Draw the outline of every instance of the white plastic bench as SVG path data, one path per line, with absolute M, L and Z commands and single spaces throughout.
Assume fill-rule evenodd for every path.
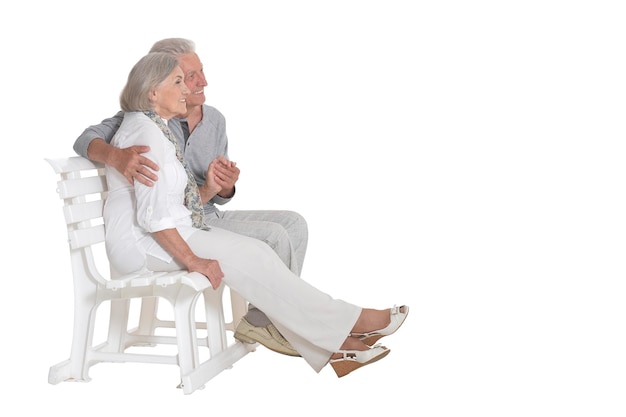
M 180 386 L 185 394 L 190 394 L 254 349 L 256 344 L 245 344 L 228 337 L 227 331 L 232 331 L 246 311 L 247 302 L 231 289 L 228 300 L 232 311 L 232 321 L 226 321 L 224 310 L 224 285 L 213 291 L 207 278 L 200 274 L 183 271 L 127 275 L 114 279 L 97 266 L 94 251 L 95 245 L 104 245 L 105 234 L 102 213 L 107 191 L 103 165 L 94 163 L 80 156 L 46 160 L 60 177 L 56 188 L 63 203 L 63 212 L 67 228 L 74 289 L 74 324 L 70 358 L 50 368 L 48 382 L 54 385 L 62 381 L 89 381 L 89 367 L 102 362 L 132 362 L 174 364 L 180 368 Z M 107 339 L 93 347 L 97 311 L 103 302 L 110 302 Z M 167 300 L 173 309 L 173 321 L 158 318 L 158 299 Z M 136 327 L 129 329 L 130 302 L 135 299 L 142 303 Z M 205 321 L 196 322 L 195 315 L 197 300 L 203 296 L 206 315 Z M 177 354 L 166 354 L 154 348 L 162 345 L 177 345 Z M 157 334 L 159 328 L 175 328 L 175 336 Z M 200 347 L 208 348 L 209 358 L 201 362 Z M 126 352 L 131 347 L 145 347 L 146 353 Z

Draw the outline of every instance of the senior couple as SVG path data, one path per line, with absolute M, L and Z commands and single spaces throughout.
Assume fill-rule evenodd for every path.
M 87 128 L 73 146 L 78 154 L 106 164 L 106 174 L 109 190 L 104 213 L 107 252 L 112 268 L 121 274 L 142 270 L 164 271 L 185 269 L 203 274 L 215 289 L 223 282 L 250 302 L 248 312 L 235 329 L 235 338 L 244 343 L 258 342 L 279 353 L 302 357 L 317 372 L 330 363 L 339 378 L 386 356 L 391 350 L 377 342 L 382 337 L 392 334 L 401 326 L 408 314 L 409 306 L 397 306 L 387 309 L 364 308 L 332 297 L 299 278 L 307 246 L 307 225 L 302 216 L 292 211 L 223 211 L 216 208 L 233 198 L 240 170 L 236 164 L 229 160 L 224 118 L 218 110 L 205 104 L 204 88 L 207 84 L 193 41 L 173 37 L 159 41 L 132 68 L 120 97 L 121 112 L 97 125 Z

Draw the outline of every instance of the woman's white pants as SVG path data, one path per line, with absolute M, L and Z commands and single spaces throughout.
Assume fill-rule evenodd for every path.
M 224 283 L 266 314 L 276 327 L 317 373 L 328 363 L 331 355 L 338 350 L 350 333 L 361 312 L 361 307 L 334 298 L 302 280 L 289 269 L 275 252 L 264 242 L 212 226 L 210 231 L 196 230 L 187 241 L 193 252 L 199 257 L 217 260 L 224 274 Z M 148 268 L 154 270 L 182 269 L 177 263 L 167 264 L 148 255 Z

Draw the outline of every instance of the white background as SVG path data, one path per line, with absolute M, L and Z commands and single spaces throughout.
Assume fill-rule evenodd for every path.
M 4 259 L 2 315 L 2 415 L 29 415 L 39 410 L 66 416 L 89 415 L 310 415 L 329 414 L 444 416 L 623 416 L 626 412 L 625 270 L 624 122 L 626 93 L 626 17 L 620 1 L 332 1 L 187 2 L 145 1 L 72 2 L 63 0 L 10 3 L 0 13 L 3 138 L 5 145 L 1 167 Z M 43 158 L 73 155 L 72 144 L 84 128 L 116 113 L 118 96 L 130 68 L 159 38 L 183 36 L 195 40 L 208 77 L 207 102 L 226 114 L 231 156 L 242 169 L 237 196 L 228 209 L 291 209 L 301 212 L 309 221 L 310 241 L 302 277 L 334 295 L 362 305 L 383 308 L 406 302 L 412 311 L 402 331 L 384 341 L 393 351 L 382 361 L 339 380 L 329 368 L 316 375 L 302 360 L 278 355 L 260 348 L 189 397 L 176 390 L 176 367 L 104 363 L 93 368 L 89 384 L 47 384 L 48 367 L 68 357 L 71 338 L 72 292 L 68 254 L 54 174 Z

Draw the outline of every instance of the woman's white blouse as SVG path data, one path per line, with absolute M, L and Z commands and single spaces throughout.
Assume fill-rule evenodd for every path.
M 125 148 L 136 145 L 150 146 L 150 151 L 143 154 L 159 166 L 159 170 L 155 172 L 159 179 L 150 188 L 136 181 L 131 185 L 125 177 L 114 168 L 106 166 L 106 177 L 109 190 L 105 205 L 104 214 L 107 253 L 114 273 L 123 274 L 144 270 L 147 253 L 169 263 L 173 257 L 165 251 L 152 236 L 151 233 L 167 229 L 177 228 L 183 239 L 187 239 L 194 231 L 191 220 L 191 213 L 184 205 L 184 191 L 187 184 L 187 176 L 184 168 L 177 158 L 174 145 L 168 140 L 156 124 L 141 112 L 126 113 L 122 124 L 110 143 L 117 148 Z

